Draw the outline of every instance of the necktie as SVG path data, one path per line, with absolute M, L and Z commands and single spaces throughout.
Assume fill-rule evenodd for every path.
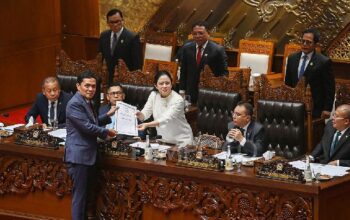
M 339 140 L 339 138 L 341 134 L 341 132 L 337 131 L 334 135 L 335 137 L 332 142 L 330 152 L 330 157 L 333 155 L 335 148 Z
M 306 55 L 304 55 L 302 59 L 303 59 L 303 61 L 301 67 L 299 71 L 298 78 L 299 80 L 303 75 L 305 70 L 306 64 L 306 60 L 307 62 L 308 56 Z
M 201 50 L 202 52 L 202 46 L 198 46 L 196 60 L 197 64 L 197 68 L 199 66 L 201 61 L 202 55 Z
M 54 111 L 55 113 L 54 109 L 55 111 L 54 107 L 55 109 L 55 102 L 51 102 L 50 111 L 49 110 L 50 114 L 49 118 L 50 120 L 49 119 L 50 122 L 54 120 L 55 118 Z
M 88 105 L 92 114 L 94 118 L 96 118 L 95 113 L 92 102 L 90 101 L 89 100 Z
M 111 55 L 113 55 L 115 49 L 117 44 L 117 34 L 115 33 L 113 33 L 112 43 L 111 50 Z

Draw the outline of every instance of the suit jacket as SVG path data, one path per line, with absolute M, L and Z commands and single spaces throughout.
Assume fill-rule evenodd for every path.
M 339 160 L 339 165 L 344 166 L 350 166 L 350 129 L 349 127 L 341 137 L 335 146 L 333 154 L 330 157 L 330 150 L 334 135 L 336 131 L 332 124 L 332 123 L 331 119 L 327 124 L 325 128 L 323 136 L 320 142 L 315 148 L 311 154 L 315 159 L 316 162 L 319 162 L 325 164 L 335 160 Z
M 246 142 L 244 146 L 240 146 L 239 142 L 238 141 L 228 142 L 226 141 L 223 146 L 223 150 L 227 150 L 227 147 L 230 146 L 231 148 L 231 152 L 237 152 L 238 147 L 241 147 L 241 152 L 246 153 L 250 156 L 254 156 L 254 150 L 256 153 L 255 157 L 256 156 L 260 156 L 266 151 L 265 134 L 264 127 L 260 123 L 253 121 L 252 120 L 248 127 L 246 133 Z M 228 130 L 232 130 L 231 129 L 236 127 L 234 123 L 230 122 L 229 124 L 228 122 Z
M 313 110 L 313 117 L 320 117 L 322 111 L 330 111 L 332 110 L 335 92 L 335 83 L 334 76 L 331 71 L 331 60 L 327 57 L 321 54 L 314 51 L 313 55 L 307 66 L 305 70 L 304 75 L 306 79 L 306 83 L 310 85 L 311 89 L 314 109 Z M 298 67 L 302 52 L 296 52 L 298 53 L 291 54 L 288 58 L 285 80 L 285 84 L 292 87 L 295 87 L 298 81 Z
M 44 94 L 42 93 L 38 93 L 35 101 L 31 108 L 27 113 L 25 116 L 25 120 L 27 124 L 31 115 L 35 120 L 39 114 L 40 117 L 42 122 L 46 124 L 48 124 L 48 100 Z M 57 118 L 59 126 L 59 127 L 63 127 L 65 126 L 66 118 L 66 107 L 69 100 L 71 99 L 72 95 L 67 93 L 63 91 L 61 91 L 58 99 L 57 112 Z
M 215 42 L 209 40 L 203 52 L 202 58 L 199 66 L 197 68 L 196 57 L 196 42 L 189 42 L 184 45 L 182 49 L 182 56 L 180 82 L 180 90 L 185 90 L 187 95 L 190 95 L 193 103 L 197 102 L 198 92 L 198 86 L 201 72 L 206 64 L 209 65 L 215 76 L 228 75 L 227 64 L 227 56 L 224 47 L 215 43 Z
M 124 28 L 120 36 L 119 36 L 117 44 L 112 56 L 110 47 L 111 43 L 111 30 L 103 31 L 100 36 L 99 47 L 99 53 L 100 51 L 107 64 L 109 75 L 108 82 L 110 85 L 113 81 L 114 73 L 114 69 L 118 62 L 118 59 L 122 59 L 126 64 L 129 70 L 133 71 L 142 68 L 142 53 L 140 40 L 139 36 L 132 32 Z
M 97 136 L 103 139 L 107 138 L 108 130 L 98 125 L 98 121 L 96 117 L 83 96 L 78 92 L 77 92 L 68 103 L 66 111 L 66 126 L 67 132 L 65 150 L 64 161 L 66 162 L 85 165 L 94 165 L 96 161 L 98 144 L 97 143 Z

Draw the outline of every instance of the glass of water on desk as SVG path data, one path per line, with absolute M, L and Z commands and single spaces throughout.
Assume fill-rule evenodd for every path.
M 52 130 L 57 130 L 58 128 L 58 121 L 55 119 L 49 119 L 49 122 L 52 128 Z

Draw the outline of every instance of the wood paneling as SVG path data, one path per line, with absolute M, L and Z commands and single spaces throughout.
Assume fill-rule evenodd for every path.
M 54 0 L 50 1 L 42 0 L 13 0 L 11 1 L 0 1 L 0 25 L 1 29 L 0 38 L 0 92 L 1 96 L 0 103 L 0 109 L 10 108 L 32 102 L 37 92 L 41 91 L 41 83 L 44 77 L 55 74 L 55 58 L 56 50 L 60 48 L 61 23 L 60 20 L 60 0 Z

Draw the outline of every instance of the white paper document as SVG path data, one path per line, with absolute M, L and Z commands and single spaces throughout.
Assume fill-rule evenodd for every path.
M 115 121 L 117 121 L 115 129 L 118 133 L 119 134 L 121 134 L 133 136 L 138 136 L 137 121 L 136 113 L 137 109 L 135 106 L 130 105 L 123 102 L 117 102 L 118 111 L 116 111 L 115 116 L 117 120 Z
M 61 138 L 65 140 L 67 135 L 67 133 L 66 129 L 59 129 L 52 131 L 48 133 L 50 135 L 56 137 Z
M 245 154 L 237 153 L 233 154 L 231 154 L 232 160 L 234 161 L 239 160 L 243 162 L 243 163 L 257 160 L 261 158 L 262 157 L 250 157 Z M 219 153 L 214 155 L 214 157 L 217 157 L 219 159 L 226 159 L 227 152 L 225 151 L 223 151 Z
M 13 125 L 4 127 L 3 129 L 10 132 L 13 132 L 15 128 L 23 126 L 25 124 L 15 124 Z
M 170 148 L 171 148 L 170 146 L 166 145 L 161 145 L 157 143 L 151 143 L 150 145 L 153 150 L 158 149 L 160 151 L 165 151 L 169 149 Z M 132 147 L 138 147 L 144 149 L 146 148 L 146 142 L 136 142 L 129 145 Z
M 321 175 L 338 176 L 343 176 L 347 174 L 348 174 L 349 167 L 337 166 L 321 164 L 317 163 L 310 163 L 311 169 L 314 174 L 315 172 L 315 170 L 320 170 L 319 171 Z M 306 166 L 306 163 L 302 161 L 298 160 L 299 161 L 293 161 L 289 163 L 294 167 L 299 169 L 304 170 Z

